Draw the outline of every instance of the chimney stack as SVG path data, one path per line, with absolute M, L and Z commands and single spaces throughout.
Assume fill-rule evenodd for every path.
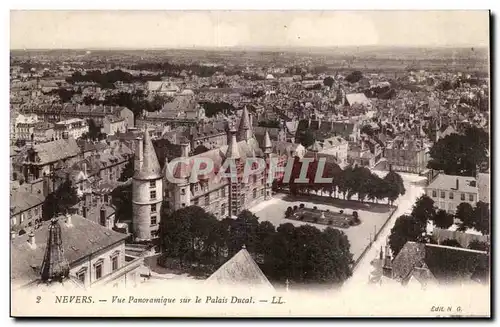
M 100 223 L 102 226 L 106 226 L 106 210 L 104 206 L 103 205 L 100 209 Z
M 460 189 L 459 188 L 459 180 L 457 177 L 456 182 L 456 190 Z

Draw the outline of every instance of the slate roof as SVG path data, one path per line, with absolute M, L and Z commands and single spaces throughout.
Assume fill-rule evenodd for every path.
M 415 269 L 427 269 L 426 276 L 435 280 L 439 283 L 444 284 L 467 281 L 471 280 L 472 276 L 477 273 L 480 268 L 489 268 L 489 256 L 487 252 L 433 244 L 418 243 L 409 241 L 398 254 L 392 263 L 394 278 L 404 283 L 413 275 L 418 275 L 414 273 Z M 418 272 L 419 277 L 424 277 L 422 271 Z
M 66 216 L 58 217 L 61 228 L 62 242 L 65 257 L 71 268 L 74 263 L 94 253 L 126 239 L 128 235 L 113 231 L 82 217 L 78 215 L 71 215 L 71 225 L 66 224 Z M 11 241 L 11 278 L 13 282 L 20 282 L 25 283 L 33 281 L 39 278 L 39 271 L 44 257 L 48 233 L 48 227 L 50 222 L 45 222 L 40 228 L 34 231 L 36 248 L 32 248 L 28 242 L 28 233 L 17 237 Z
M 77 156 L 80 152 L 80 149 L 75 139 L 71 138 L 66 139 L 62 139 L 44 143 L 34 145 L 34 149 L 40 159 L 40 164 L 46 164 L 56 162 L 60 160 Z
M 476 182 L 476 179 L 472 177 L 459 176 L 440 174 L 426 187 L 430 189 L 447 190 L 451 190 L 455 191 L 462 192 L 476 193 L 478 190 L 477 186 L 471 186 L 471 182 Z M 458 179 L 458 191 L 456 189 Z
M 134 177 L 136 179 L 146 180 L 151 179 L 157 179 L 161 178 L 161 170 L 159 162 L 153 145 L 151 139 L 149 132 L 145 129 L 144 134 L 142 141 L 143 143 L 143 156 L 142 165 L 140 169 L 135 172 Z
M 245 248 L 243 248 L 228 261 L 224 264 L 204 282 L 208 284 L 223 285 L 223 286 L 238 285 L 242 286 L 246 285 L 252 288 L 262 288 L 270 290 L 274 290 L 274 288 Z
M 43 194 L 27 192 L 25 191 L 16 190 L 10 194 L 10 200 L 11 216 L 20 213 L 38 205 L 42 204 L 45 200 Z

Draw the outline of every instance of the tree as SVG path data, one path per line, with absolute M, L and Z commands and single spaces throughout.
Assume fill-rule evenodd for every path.
M 481 201 L 480 201 L 476 203 L 476 207 L 474 209 L 474 216 L 475 220 L 474 224 L 474 228 L 479 231 L 484 235 L 489 235 L 490 233 L 490 211 L 489 206 L 488 204 Z
M 428 221 L 433 220 L 436 213 L 436 208 L 434 205 L 434 201 L 428 196 L 425 194 L 418 198 L 412 209 L 411 216 L 415 218 L 421 225 L 422 230 L 425 230 Z
M 313 145 L 315 141 L 315 137 L 313 132 L 311 130 L 308 130 L 298 133 L 298 139 L 297 141 L 302 144 L 305 148 L 307 148 Z
M 128 221 L 132 221 L 133 216 L 132 195 L 132 184 L 127 185 L 119 186 L 113 190 L 111 194 L 112 198 L 112 203 L 115 208 L 115 212 L 116 220 L 122 222 Z
M 233 222 L 231 229 L 229 244 L 229 254 L 232 255 L 236 253 L 241 249 L 244 244 L 249 252 L 255 252 L 257 243 L 257 229 L 259 225 L 258 218 L 254 214 L 247 210 L 243 210 L 243 211 L 239 213 L 237 217 Z
M 275 235 L 276 231 L 275 226 L 271 222 L 267 221 L 261 221 L 258 226 L 256 232 L 257 238 L 257 242 L 255 250 L 257 254 L 264 256 L 269 253 L 270 247 L 272 244 L 272 240 Z
M 42 217 L 44 221 L 49 220 L 54 217 L 61 214 L 66 214 L 70 212 L 70 208 L 77 204 L 79 201 L 77 193 L 70 180 L 66 179 L 56 190 L 48 195 L 44 202 L 42 206 Z
M 489 244 L 485 242 L 483 242 L 476 240 L 474 240 L 469 243 L 468 248 L 474 250 L 485 251 L 489 251 Z
M 400 251 L 408 241 L 417 241 L 421 239 L 422 233 L 422 225 L 420 221 L 411 216 L 407 215 L 403 215 L 398 218 L 395 223 L 392 229 L 389 238 L 389 244 L 395 258 Z
M 458 205 L 458 206 L 455 214 L 456 218 L 460 220 L 461 222 L 459 229 L 459 230 L 463 231 L 467 229 L 468 228 L 475 228 L 475 224 L 474 209 L 469 203 L 463 202 Z
M 352 83 L 356 83 L 362 79 L 363 77 L 363 76 L 362 72 L 358 71 L 354 71 L 348 75 L 345 79 L 347 82 Z
M 404 195 L 406 191 L 405 189 L 403 180 L 401 176 L 397 173 L 391 169 L 388 174 L 384 177 L 384 179 L 387 183 L 388 186 L 387 191 L 387 196 L 391 204 L 401 195 Z
M 134 171 L 134 163 L 133 158 L 132 158 L 128 160 L 128 161 L 125 165 L 118 180 L 118 181 L 123 182 L 127 181 L 128 180 L 133 177 Z
M 433 219 L 435 225 L 440 228 L 447 229 L 452 225 L 453 225 L 454 219 L 453 215 L 448 213 L 444 210 L 438 210 L 436 214 Z
M 488 134 L 476 127 L 471 127 L 465 131 L 464 135 L 454 133 L 446 136 L 434 144 L 430 150 L 429 154 L 431 158 L 428 164 L 428 168 L 439 170 L 443 170 L 445 174 L 451 175 L 468 176 L 475 176 L 477 167 L 487 160 L 488 138 Z
M 91 118 L 87 120 L 89 130 L 87 134 L 87 137 L 92 140 L 98 140 L 101 136 L 101 129 L 92 118 Z
M 330 87 L 330 88 L 332 87 L 334 83 L 334 79 L 332 77 L 328 76 L 323 80 L 323 84 L 326 86 Z
M 442 245 L 454 247 L 458 247 L 460 248 L 462 247 L 460 243 L 456 240 L 454 239 L 446 239 L 440 244 Z

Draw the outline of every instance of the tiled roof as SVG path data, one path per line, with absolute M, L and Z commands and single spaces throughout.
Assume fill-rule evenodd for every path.
M 86 257 L 93 253 L 106 248 L 118 242 L 126 239 L 128 235 L 113 231 L 82 217 L 78 215 L 71 215 L 71 225 L 66 224 L 66 217 L 63 216 L 59 217 L 59 223 L 61 227 L 62 243 L 65 257 L 70 266 L 77 261 Z M 28 235 L 26 234 L 19 236 L 12 240 L 11 247 L 11 277 L 13 282 L 29 282 L 39 278 L 39 271 L 44 257 L 47 239 L 49 222 L 45 222 L 40 228 L 34 231 L 36 248 L 32 248 L 28 243 Z
M 459 176 L 440 174 L 428 185 L 428 189 L 449 190 L 473 193 L 477 192 L 478 190 L 477 186 L 471 186 L 471 182 L 476 182 L 476 179 L 472 177 Z M 458 190 L 456 189 L 457 185 L 458 180 Z
M 238 285 L 242 286 L 245 285 L 254 288 L 262 288 L 270 290 L 274 289 L 272 285 L 252 258 L 251 256 L 245 248 L 243 248 L 228 261 L 224 264 L 204 282 L 208 284 L 225 286 Z

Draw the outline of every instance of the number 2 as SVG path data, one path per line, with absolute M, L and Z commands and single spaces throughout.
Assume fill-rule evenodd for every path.
M 41 296 L 37 296 L 36 301 L 36 303 L 40 303 L 41 301 Z

